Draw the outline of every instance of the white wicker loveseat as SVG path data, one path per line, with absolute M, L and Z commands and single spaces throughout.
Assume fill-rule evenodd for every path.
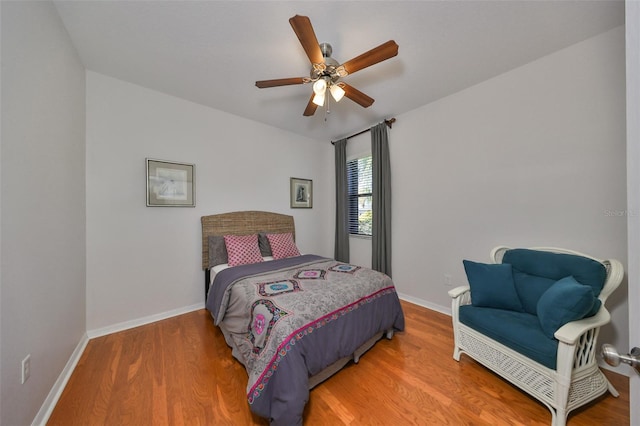
M 454 359 L 459 361 L 461 353 L 465 353 L 543 403 L 552 412 L 552 426 L 566 425 L 568 413 L 602 395 L 608 390 L 617 397 L 618 393 L 599 369 L 596 357 L 599 328 L 610 321 L 610 315 L 604 306 L 606 299 L 620 284 L 624 273 L 622 264 L 616 260 L 602 260 L 570 250 L 544 247 L 527 249 L 512 249 L 501 246 L 491 250 L 491 264 L 487 265 L 464 261 L 470 285 L 458 287 L 449 291 L 452 302 L 452 316 L 454 335 Z M 557 329 L 548 330 L 563 310 L 555 306 L 545 312 L 546 303 L 570 305 L 571 315 L 575 315 L 581 302 L 569 303 L 570 298 L 564 289 L 577 289 L 593 299 L 582 298 L 587 304 L 582 303 L 581 319 L 560 322 Z M 493 294 L 504 300 L 497 303 L 513 303 L 515 312 L 505 309 L 496 309 L 485 291 L 487 283 L 491 283 L 491 275 L 497 268 L 504 277 L 511 277 L 515 290 L 500 288 Z M 483 283 L 474 274 L 479 271 L 481 278 L 490 278 Z M 505 294 L 510 294 L 512 299 L 505 302 Z M 549 299 L 561 293 L 560 300 Z M 514 293 L 521 301 L 512 300 Z

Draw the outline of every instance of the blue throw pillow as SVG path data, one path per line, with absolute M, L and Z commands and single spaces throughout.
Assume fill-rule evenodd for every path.
M 540 298 L 537 305 L 537 315 L 544 333 L 548 338 L 554 338 L 554 333 L 561 327 L 569 322 L 581 319 L 587 316 L 592 310 L 596 301 L 600 302 L 594 295 L 592 287 L 588 285 L 584 285 L 577 282 L 573 276 L 568 276 L 558 281 L 549 288 Z
M 601 300 L 596 297 L 594 297 L 594 304 L 590 311 L 583 317 L 585 318 L 590 317 L 595 315 L 599 310 L 602 304 Z
M 516 292 L 513 277 L 512 268 L 510 264 L 488 264 L 478 263 L 467 260 L 462 260 L 471 290 L 471 300 L 473 306 L 502 309 L 520 312 L 523 312 L 523 308 Z

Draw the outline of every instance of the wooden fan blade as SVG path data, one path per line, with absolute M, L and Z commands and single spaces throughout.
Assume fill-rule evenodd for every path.
M 278 79 L 270 80 L 256 81 L 255 85 L 259 88 L 265 88 L 281 86 L 290 85 L 302 84 L 305 82 L 303 77 L 296 77 L 294 78 L 290 78 Z
M 345 92 L 345 96 L 365 108 L 369 107 L 374 103 L 374 99 L 370 97 L 362 92 L 347 84 L 341 81 L 340 85 Z
M 303 116 L 313 116 L 317 108 L 317 104 L 313 103 L 313 99 L 315 94 L 312 91 L 312 94 L 307 105 L 303 114 Z
M 347 73 L 352 74 L 362 69 L 391 58 L 397 55 L 399 46 L 392 39 L 342 64 L 342 66 Z
M 312 64 L 323 64 L 324 62 L 323 56 L 316 36 L 309 18 L 306 16 L 296 15 L 289 20 L 290 24 L 297 36 L 309 59 Z

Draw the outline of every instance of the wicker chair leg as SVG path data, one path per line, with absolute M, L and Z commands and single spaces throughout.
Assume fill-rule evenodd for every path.
M 567 414 L 567 413 L 565 409 L 559 409 L 555 410 L 552 410 L 552 425 L 555 426 L 566 426 Z
M 618 396 L 619 398 L 619 393 L 607 378 L 607 384 L 608 390 L 612 395 L 613 396 L 617 398 Z
M 556 412 L 552 407 L 548 406 L 547 406 L 551 413 L 552 417 L 551 426 L 558 426 L 557 421 L 557 416 Z
M 454 350 L 453 356 L 454 360 L 459 361 L 460 359 L 460 353 L 461 353 L 458 347 L 455 347 Z

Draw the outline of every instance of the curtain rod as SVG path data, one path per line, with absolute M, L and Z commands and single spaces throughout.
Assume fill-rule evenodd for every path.
M 370 131 L 371 129 L 369 128 L 365 129 L 346 137 L 341 139 L 350 139 L 354 137 Z M 393 123 L 397 122 L 396 121 L 396 118 L 391 118 L 387 120 L 384 120 L 384 122 L 391 130 Z M 336 141 L 331 141 L 331 144 L 334 145 Z

